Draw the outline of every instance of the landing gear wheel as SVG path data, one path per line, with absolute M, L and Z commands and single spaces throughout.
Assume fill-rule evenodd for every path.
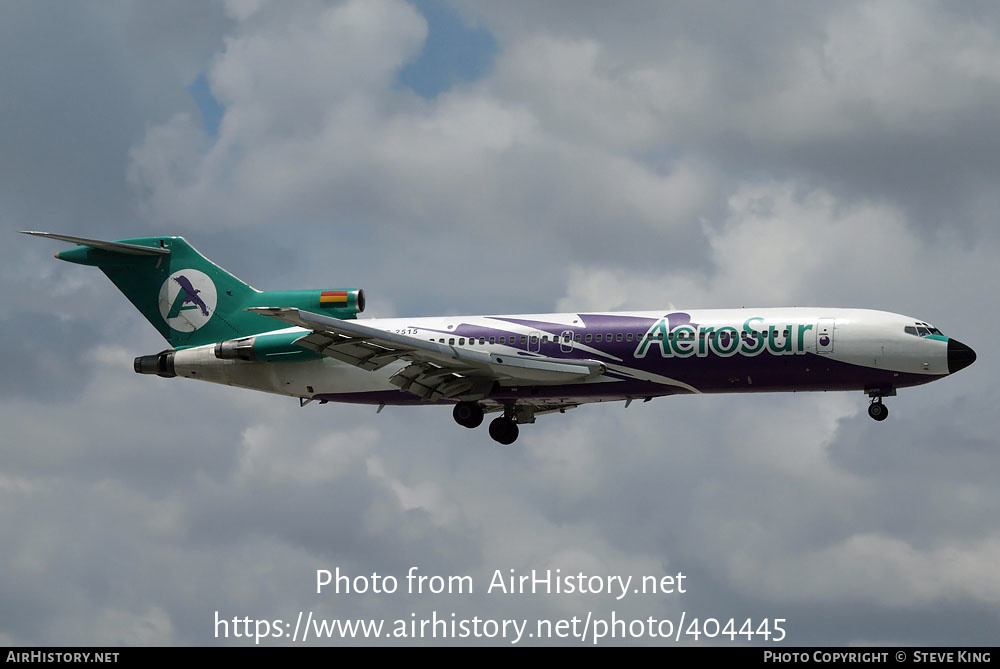
M 878 401 L 874 401 L 869 405 L 868 412 L 871 418 L 877 421 L 884 421 L 888 415 L 888 409 L 879 399 Z
M 460 402 L 455 407 L 453 411 L 453 417 L 457 423 L 467 428 L 474 428 L 479 426 L 483 421 L 484 416 L 482 408 L 476 402 Z
M 504 417 L 499 417 L 490 422 L 489 431 L 491 438 L 503 445 L 508 445 L 513 443 L 517 438 L 519 433 L 519 429 L 516 423 L 511 419 Z

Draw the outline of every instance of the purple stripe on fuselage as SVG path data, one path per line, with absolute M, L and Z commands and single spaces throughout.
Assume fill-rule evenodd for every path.
M 816 354 L 778 356 L 763 353 L 754 357 L 662 358 L 655 356 L 659 363 L 653 372 L 690 385 L 703 393 L 818 391 L 823 390 L 859 391 L 875 387 L 885 389 L 919 385 L 935 380 L 941 376 L 888 371 L 853 365 Z M 515 401 L 519 399 L 596 401 L 600 399 L 657 396 L 689 392 L 682 388 L 634 379 L 619 381 L 557 385 L 526 385 L 514 387 L 499 387 L 486 398 L 498 401 Z M 428 404 L 424 400 L 404 391 L 387 390 L 367 393 L 319 393 L 315 398 L 333 401 L 375 404 Z M 628 370 L 611 370 L 611 375 L 624 376 Z M 629 361 L 633 367 L 645 360 Z M 455 400 L 445 400 L 438 403 L 451 403 Z
M 619 382 L 590 384 L 571 384 L 555 386 L 535 386 L 501 387 L 484 399 L 503 403 L 508 401 L 525 400 L 557 400 L 569 402 L 590 402 L 608 400 L 626 399 L 630 397 L 648 397 L 672 394 L 687 394 L 685 389 L 652 383 L 629 380 Z M 430 402 L 404 391 L 385 390 L 353 393 L 322 393 L 314 395 L 314 399 L 349 403 L 399 405 L 452 404 L 459 400 L 452 399 Z
M 602 355 L 609 358 L 630 359 L 640 336 L 646 333 L 658 319 L 642 317 L 589 314 L 579 314 L 582 324 L 569 325 L 535 320 L 500 317 L 485 317 L 490 319 L 520 325 L 553 336 L 551 341 L 531 343 L 529 335 L 502 328 L 494 328 L 462 323 L 447 331 L 430 328 L 422 328 L 428 332 L 437 332 L 451 338 L 464 338 L 477 341 L 482 339 L 489 343 L 490 338 L 505 337 L 509 343 L 502 344 L 510 348 L 530 352 L 538 351 L 543 356 L 568 359 L 594 359 L 595 355 Z M 600 334 L 632 333 L 634 341 L 612 342 L 587 342 L 583 344 L 599 353 L 577 349 L 575 343 L 571 351 L 563 351 L 563 344 L 556 339 L 566 330 L 577 334 L 581 333 Z M 671 329 L 690 320 L 687 314 L 671 313 Z M 673 316 L 684 317 L 674 322 Z M 520 337 L 525 337 L 525 343 L 521 344 Z
M 529 319 L 495 318 L 554 334 L 550 341 L 538 341 L 534 345 L 541 356 L 558 359 L 600 359 L 608 363 L 666 377 L 693 386 L 702 392 L 777 391 L 800 390 L 850 390 L 868 387 L 905 387 L 929 382 L 939 376 L 886 371 L 840 362 L 825 355 L 810 353 L 775 355 L 765 350 L 753 356 L 739 354 L 726 357 L 711 353 L 707 356 L 663 357 L 658 344 L 654 343 L 643 358 L 635 358 L 634 353 L 641 340 L 658 319 L 594 314 L 579 314 L 585 326 L 574 331 L 573 326 Z M 556 336 L 567 330 L 579 334 L 623 335 L 623 341 L 583 342 L 590 350 L 584 350 L 574 341 L 569 351 L 563 351 L 564 344 L 556 340 Z M 516 336 L 503 330 L 462 323 L 447 335 L 477 340 L 500 336 Z M 693 325 L 687 312 L 670 312 L 665 315 L 671 331 L 682 325 Z M 504 344 L 522 352 L 532 344 L 521 345 L 519 332 L 516 345 Z M 722 346 L 728 346 L 728 335 L 721 338 Z
M 653 318 L 632 316 L 592 314 L 578 314 L 582 323 L 565 324 L 542 321 L 504 317 L 489 317 L 495 320 L 509 322 L 551 334 L 558 335 L 567 330 L 585 329 L 594 332 L 642 331 L 646 331 L 658 320 Z
M 469 346 L 477 346 L 479 341 L 503 336 L 512 342 L 497 351 L 514 349 L 520 355 L 540 355 L 555 359 L 600 359 L 610 366 L 605 378 L 613 381 L 552 386 L 530 385 L 499 387 L 487 399 L 511 401 L 523 398 L 562 400 L 577 398 L 583 401 L 632 397 L 661 396 L 689 391 L 679 387 L 641 379 L 646 374 L 660 376 L 685 384 L 703 393 L 881 389 L 898 388 L 926 383 L 940 377 L 870 368 L 836 360 L 827 355 L 812 353 L 776 355 L 765 349 L 755 355 L 717 355 L 709 345 L 707 355 L 662 356 L 660 343 L 653 341 L 641 358 L 633 357 L 643 337 L 661 319 L 648 317 L 593 314 L 578 314 L 580 323 L 569 324 L 510 317 L 486 317 L 492 320 L 514 324 L 551 335 L 548 341 L 530 341 L 530 334 L 462 322 L 449 331 L 432 330 L 448 337 L 470 339 Z M 378 404 L 421 404 L 426 402 L 406 392 L 389 390 L 371 393 L 330 394 L 318 395 L 317 399 Z M 670 332 L 682 325 L 697 327 L 688 313 L 676 311 L 663 314 Z M 577 336 L 602 335 L 607 341 L 560 342 L 563 332 Z M 730 334 L 725 332 L 719 336 L 721 346 L 729 348 Z
M 398 406 L 440 404 L 454 404 L 455 400 L 432 402 L 426 401 L 411 393 L 399 390 L 382 390 L 378 391 L 343 393 L 318 393 L 313 396 L 314 400 L 344 403 Z

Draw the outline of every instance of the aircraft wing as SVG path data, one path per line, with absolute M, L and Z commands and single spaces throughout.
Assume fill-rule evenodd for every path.
M 537 356 L 528 357 L 453 346 L 381 330 L 353 321 L 347 321 L 293 308 L 279 307 L 254 307 L 247 310 L 313 331 L 294 342 L 299 346 L 369 371 L 377 370 L 394 361 L 403 360 L 411 363 L 395 373 L 389 380 L 395 385 L 418 396 L 432 401 L 444 398 L 486 395 L 496 381 L 506 386 L 522 383 L 572 383 L 603 374 L 606 368 L 602 362 L 587 360 L 566 360 Z

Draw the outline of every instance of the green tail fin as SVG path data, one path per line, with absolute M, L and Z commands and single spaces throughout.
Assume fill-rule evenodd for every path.
M 257 315 L 244 312 L 245 307 L 259 292 L 206 258 L 181 237 L 146 237 L 121 240 L 96 246 L 86 245 L 56 254 L 57 258 L 73 263 L 96 266 L 104 272 L 119 289 L 173 347 L 190 347 L 270 330 L 274 328 Z M 125 245 L 150 248 L 150 254 L 128 249 Z
M 147 237 L 119 240 L 111 242 L 58 234 L 31 231 L 26 234 L 75 243 L 79 247 L 56 254 L 56 258 L 78 264 L 95 266 L 102 270 L 131 302 L 174 348 L 188 348 L 280 329 L 271 318 L 246 310 L 251 307 L 293 307 L 342 319 L 353 319 L 365 306 L 364 292 L 358 289 L 272 291 L 258 291 L 203 256 L 182 237 Z

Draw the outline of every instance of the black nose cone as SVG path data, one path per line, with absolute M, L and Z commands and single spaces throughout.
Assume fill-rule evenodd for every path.
M 977 358 L 975 351 L 969 347 L 954 339 L 949 338 L 947 352 L 949 373 L 954 373 L 972 364 Z

